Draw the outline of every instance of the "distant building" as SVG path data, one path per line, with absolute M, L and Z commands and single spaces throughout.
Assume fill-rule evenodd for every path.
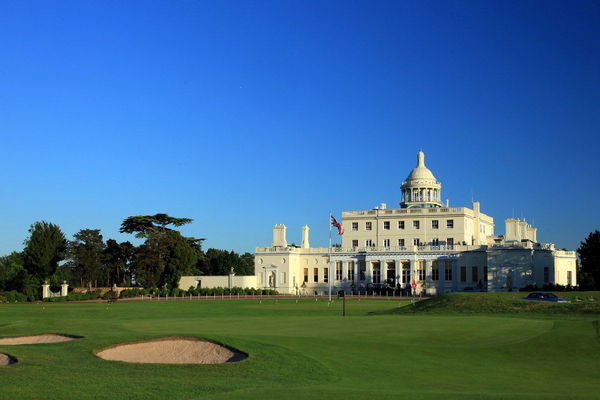
M 291 246 L 286 242 L 286 225 L 275 225 L 273 229 L 273 241 L 270 247 L 257 248 L 255 255 L 256 287 L 277 289 L 280 293 L 303 294 L 328 294 L 330 282 L 333 290 L 364 290 L 383 287 L 408 288 L 415 281 L 417 293 L 436 294 L 468 288 L 478 288 L 494 291 L 516 290 L 527 285 L 542 286 L 546 284 L 576 285 L 576 257 L 574 251 L 557 250 L 553 244 L 537 243 L 536 228 L 517 218 L 505 219 L 506 235 L 494 236 L 494 218 L 480 212 L 480 202 L 473 202 L 471 207 L 450 207 L 441 202 L 442 185 L 425 165 L 424 153 L 419 151 L 416 166 L 401 185 L 401 200 L 399 208 L 390 209 L 383 203 L 373 209 L 341 212 L 344 230 L 341 247 L 325 248 L 311 248 L 309 244 L 309 227 L 303 226 L 301 247 Z

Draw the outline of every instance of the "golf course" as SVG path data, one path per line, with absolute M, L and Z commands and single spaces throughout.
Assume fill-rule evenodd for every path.
M 358 399 L 595 399 L 600 397 L 600 339 L 598 329 L 600 292 L 564 294 L 568 299 L 583 298 L 578 302 L 551 305 L 519 299 L 527 293 L 456 293 L 414 303 L 410 300 L 350 298 L 346 299 L 346 316 L 342 316 L 342 299 L 329 303 L 325 298 L 217 300 L 135 301 L 104 302 L 0 304 L 0 338 L 45 334 L 60 334 L 80 337 L 75 340 L 42 344 L 0 345 L 0 351 L 17 362 L 0 367 L 0 399 Z M 203 338 L 242 352 L 249 356 L 241 361 L 218 364 L 144 364 L 99 359 L 96 353 L 111 346 L 166 337 Z

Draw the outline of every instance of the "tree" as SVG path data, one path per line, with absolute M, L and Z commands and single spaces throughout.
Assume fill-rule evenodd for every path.
M 166 214 L 159 213 L 159 214 L 143 216 L 132 216 L 127 218 L 122 222 L 120 230 L 121 233 L 135 233 L 136 238 L 146 238 L 152 234 L 161 233 L 163 234 L 173 230 L 167 227 L 167 225 L 172 225 L 178 227 L 193 222 L 193 219 L 187 218 L 178 218 L 172 217 Z
M 115 283 L 120 286 L 127 286 L 131 284 L 133 269 L 133 262 L 135 251 L 135 247 L 128 241 L 119 243 L 113 239 L 108 239 L 103 254 L 104 267 L 108 272 L 110 282 Z
M 582 242 L 577 250 L 581 261 L 581 267 L 583 274 L 584 282 L 589 278 L 588 286 L 596 290 L 600 290 L 600 231 L 597 230 L 590 233 L 586 239 Z
M 25 268 L 32 276 L 36 280 L 40 281 L 49 277 L 55 272 L 59 262 L 64 259 L 67 242 L 63 233 L 57 225 L 43 221 L 32 224 L 29 230 L 30 236 L 24 243 L 25 247 L 23 254 L 23 264 Z
M 199 245 L 203 239 L 187 238 L 183 237 L 178 231 L 168 227 L 170 225 L 177 227 L 193 222 L 191 218 L 180 218 L 172 217 L 166 214 L 157 214 L 144 216 L 132 216 L 125 219 L 121 225 L 120 232 L 125 233 L 135 233 L 135 237 L 147 239 L 138 249 L 135 256 L 136 282 L 141 285 L 146 287 L 166 284 L 176 288 L 180 276 L 187 271 L 192 271 L 197 262 L 199 255 Z
M 98 281 L 102 284 L 108 285 L 110 284 L 108 275 L 103 267 L 102 256 L 105 246 L 100 230 L 96 229 L 83 229 L 74 235 L 74 240 L 69 243 L 69 256 L 73 265 L 75 275 L 80 281 L 82 285 L 86 284 L 91 288 L 92 284 Z
M 249 252 L 241 256 L 236 253 L 237 252 L 210 248 L 208 250 L 199 264 L 199 268 L 202 273 L 208 275 L 228 275 L 232 268 L 237 275 L 254 275 L 254 257 Z
M 9 255 L 0 257 L 0 290 L 10 291 L 13 290 L 18 290 L 15 286 L 14 281 L 21 271 L 24 271 L 23 262 L 23 254 L 18 252 L 14 252 Z
M 240 270 L 235 272 L 237 273 L 235 274 L 242 275 L 253 275 L 255 274 L 255 270 L 254 255 L 250 253 L 247 252 L 240 256 L 240 262 L 241 260 Z
M 195 268 L 200 257 L 201 251 L 198 239 L 186 238 L 181 235 L 177 232 L 171 232 L 168 234 L 170 237 L 169 246 L 170 252 L 165 269 L 161 278 L 161 284 L 166 284 L 172 288 L 178 286 L 181 276 L 186 275 L 191 275 L 195 273 Z

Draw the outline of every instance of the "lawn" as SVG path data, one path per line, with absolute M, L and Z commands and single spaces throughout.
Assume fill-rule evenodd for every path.
M 596 328 L 600 314 L 544 311 L 495 314 L 488 312 L 457 314 L 422 312 L 399 314 L 399 306 L 417 307 L 397 300 L 347 300 L 347 317 L 342 317 L 340 299 L 329 305 L 326 300 L 216 300 L 157 302 L 80 303 L 0 304 L 0 337 L 46 333 L 63 333 L 85 337 L 76 341 L 52 344 L 0 346 L 0 351 L 16 357 L 20 363 L 0 368 L 0 399 L 274 399 L 338 398 L 343 399 L 546 399 L 597 399 L 600 379 L 600 342 Z M 251 356 L 243 362 L 217 365 L 173 365 L 131 364 L 100 360 L 93 353 L 109 345 L 166 336 L 192 336 L 208 338 L 245 351 Z

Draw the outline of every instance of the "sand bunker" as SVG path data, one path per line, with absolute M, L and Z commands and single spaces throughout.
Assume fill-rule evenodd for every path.
M 53 334 L 44 334 L 42 335 L 28 336 L 14 337 L 4 338 L 0 338 L 0 345 L 11 345 L 32 344 L 53 343 L 64 342 L 74 340 L 78 338 L 61 335 Z
M 118 345 L 110 347 L 99 352 L 96 355 L 105 360 L 119 361 L 135 363 L 180 364 L 213 364 L 240 361 L 248 357 L 246 354 L 232 350 L 228 348 L 212 342 L 196 338 L 182 337 L 168 337 L 160 339 L 141 342 Z
M 13 358 L 5 354 L 1 353 L 0 354 L 0 366 L 4 366 L 16 363 L 16 360 Z

